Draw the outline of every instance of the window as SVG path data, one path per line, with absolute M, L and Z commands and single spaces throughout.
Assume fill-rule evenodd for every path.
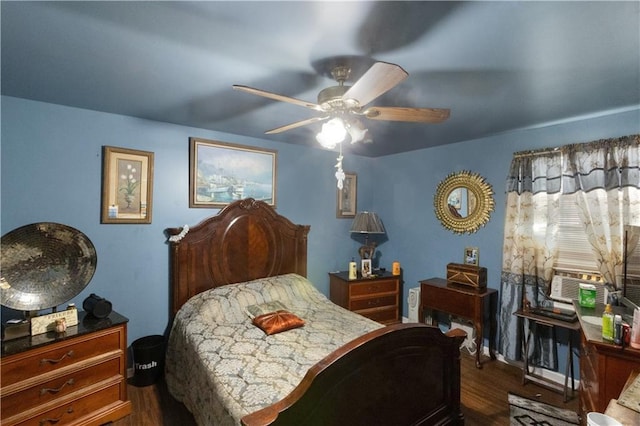
M 634 279 L 634 281 L 640 281 L 640 242 L 636 243 L 635 247 L 628 257 L 627 262 L 627 277 L 630 277 Z M 636 229 L 636 232 L 640 231 L 639 229 Z M 630 235 L 628 238 L 631 239 Z M 635 228 L 640 228 L 639 226 Z
M 576 194 L 566 194 L 560 196 L 558 230 L 558 255 L 555 265 L 556 269 L 571 271 L 577 271 L 587 273 L 598 273 L 598 268 L 591 244 L 588 241 L 583 222 L 579 217 L 579 213 L 576 207 Z
M 598 274 L 598 267 L 596 257 L 593 252 L 592 246 L 588 240 L 582 221 L 579 216 L 579 212 L 576 206 L 576 194 L 564 194 L 559 197 L 558 246 L 558 256 L 554 266 L 558 270 L 591 274 L 592 273 Z M 640 244 L 637 244 L 628 263 L 628 276 L 640 278 Z M 640 200 L 640 191 L 632 189 L 629 195 Z M 622 266 L 617 278 L 618 286 L 622 281 Z

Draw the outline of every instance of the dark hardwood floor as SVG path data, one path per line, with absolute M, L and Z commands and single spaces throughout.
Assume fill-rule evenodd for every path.
M 532 383 L 523 386 L 521 380 L 521 370 L 514 366 L 484 358 L 483 369 L 476 369 L 474 357 L 463 352 L 461 364 L 462 371 L 461 378 L 462 393 L 461 398 L 466 426 L 509 425 L 509 410 L 507 395 L 510 391 L 517 394 L 570 410 L 578 411 L 578 391 L 568 403 L 563 403 L 563 396 Z M 112 424 L 115 426 L 195 426 L 194 419 L 185 407 L 170 396 L 163 381 L 154 385 L 143 387 L 128 386 L 128 394 L 133 406 L 133 414 Z M 428 397 L 428 390 L 425 390 L 425 397 Z

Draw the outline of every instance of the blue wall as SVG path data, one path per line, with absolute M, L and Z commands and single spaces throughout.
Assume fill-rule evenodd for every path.
M 388 264 L 395 259 L 400 261 L 404 269 L 405 290 L 418 285 L 418 280 L 446 274 L 446 265 L 450 262 L 462 262 L 464 246 L 478 247 L 480 264 L 488 269 L 488 286 L 499 289 L 502 255 L 502 245 L 505 204 L 505 185 L 512 154 L 518 151 L 551 147 L 640 133 L 640 108 L 631 111 L 532 129 L 515 131 L 497 136 L 374 159 L 374 187 L 373 208 L 384 221 L 389 240 L 379 248 L 383 253 L 383 262 Z M 458 235 L 446 230 L 436 218 L 433 205 L 435 192 L 439 183 L 451 173 L 468 169 L 483 176 L 494 189 L 495 209 L 487 225 L 474 234 Z
M 58 222 L 77 228 L 86 234 L 96 247 L 98 258 L 96 273 L 86 289 L 71 301 L 79 305 L 92 292 L 109 299 L 116 310 L 129 318 L 129 342 L 144 335 L 163 333 L 168 321 L 168 249 L 164 232 L 166 228 L 198 223 L 205 218 L 218 213 L 217 209 L 189 209 L 188 204 L 189 136 L 278 150 L 277 191 L 277 211 L 297 223 L 311 225 L 308 248 L 309 262 L 308 275 L 321 291 L 328 294 L 328 271 L 344 269 L 359 245 L 349 237 L 350 220 L 336 219 L 335 152 L 248 138 L 122 116 L 66 107 L 2 96 L 1 235 L 20 226 L 36 222 Z M 153 222 L 149 225 L 104 225 L 100 223 L 102 145 L 123 147 L 154 152 Z M 369 167 L 370 159 L 354 156 L 345 159 L 345 169 L 359 174 L 360 206 L 367 209 L 367 194 L 370 190 Z
M 278 150 L 277 191 L 277 211 L 297 223 L 312 225 L 309 240 L 309 277 L 323 293 L 328 294 L 327 271 L 344 270 L 360 245 L 347 234 L 352 221 L 335 218 L 336 189 L 333 175 L 336 153 L 327 151 L 110 114 L 2 96 L 1 157 L 1 234 L 26 224 L 43 221 L 60 222 L 81 230 L 92 240 L 98 252 L 98 266 L 92 282 L 73 300 L 78 306 L 92 291 L 111 300 L 116 310 L 129 318 L 129 342 L 146 335 L 164 333 L 168 320 L 168 252 L 164 228 L 195 224 L 216 213 L 216 209 L 189 209 L 188 204 L 188 138 L 192 136 Z M 504 214 L 504 185 L 512 152 L 640 133 L 640 109 L 605 116 L 511 132 L 493 137 L 373 159 L 345 154 L 345 170 L 358 173 L 358 210 L 376 210 L 385 224 L 389 239 L 379 247 L 381 266 L 390 267 L 392 261 L 399 260 L 404 270 L 405 293 L 421 279 L 444 275 L 447 262 L 461 262 L 464 246 L 479 246 L 481 265 L 487 267 L 490 287 L 499 288 Z M 100 225 L 101 164 L 103 144 L 155 152 L 153 223 L 149 225 Z M 471 235 L 455 235 L 442 227 L 433 213 L 433 200 L 437 184 L 449 174 L 467 169 L 485 177 L 495 192 L 496 208 L 488 225 Z

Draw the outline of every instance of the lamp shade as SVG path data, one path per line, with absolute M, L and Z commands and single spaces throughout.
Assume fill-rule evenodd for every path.
M 357 213 L 352 224 L 350 232 L 352 233 L 373 234 L 384 234 L 385 230 L 381 220 L 379 218 L 376 213 L 372 212 L 362 211 Z

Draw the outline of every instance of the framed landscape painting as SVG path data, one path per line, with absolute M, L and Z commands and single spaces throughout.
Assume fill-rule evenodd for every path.
M 189 207 L 210 208 L 223 207 L 238 199 L 252 198 L 266 202 L 270 205 L 276 207 L 276 181 L 277 151 L 191 137 L 190 141 L 189 194 Z

